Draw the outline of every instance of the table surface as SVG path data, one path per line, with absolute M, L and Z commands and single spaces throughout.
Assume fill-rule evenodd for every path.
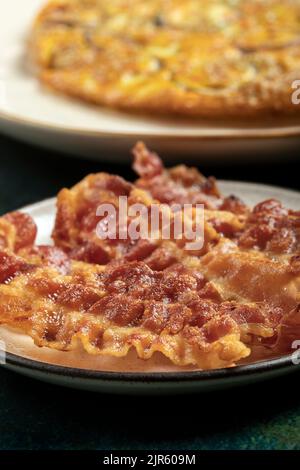
M 162 450 L 243 449 L 300 449 L 300 395 L 298 389 L 299 373 L 238 389 L 199 395 L 166 397 L 130 397 L 95 394 L 60 388 L 17 375 L 1 368 L 0 407 L 0 449 L 93 449 L 108 450 L 127 449 Z M 3 213 L 33 202 L 55 195 L 62 186 L 70 186 L 89 172 L 102 171 L 114 172 L 133 180 L 133 174 L 128 165 L 110 165 L 62 156 L 26 145 L 0 136 L 0 211 Z M 213 174 L 220 178 L 261 182 L 299 189 L 299 164 L 296 156 L 286 155 L 281 162 L 271 163 L 242 164 L 212 166 L 208 163 L 200 167 L 204 174 Z

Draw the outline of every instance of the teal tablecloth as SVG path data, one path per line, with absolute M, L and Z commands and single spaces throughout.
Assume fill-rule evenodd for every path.
M 215 449 L 300 449 L 300 410 L 299 373 L 277 379 L 270 382 L 229 391 L 203 395 L 164 397 L 129 397 L 94 394 L 56 387 L 19 376 L 0 368 L 0 449 L 103 449 L 107 450 L 124 449 L 174 450 Z M 11 141 L 2 137 L 0 141 L 1 150 L 0 169 L 0 211 L 4 212 L 53 195 L 64 185 L 70 185 L 90 171 L 110 170 L 128 177 L 133 176 L 127 166 L 110 167 L 106 165 L 58 156 Z M 220 177 L 259 181 L 299 188 L 299 167 L 296 160 L 283 162 L 271 166 L 251 166 L 235 165 L 234 170 L 229 166 L 213 168 L 206 164 L 204 168 L 205 173 L 214 173 Z

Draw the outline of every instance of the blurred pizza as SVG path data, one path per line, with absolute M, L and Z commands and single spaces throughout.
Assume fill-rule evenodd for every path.
M 300 2 L 295 0 L 60 0 L 51 0 L 40 12 L 33 26 L 30 43 L 30 53 L 41 81 L 52 89 L 88 102 L 124 109 L 158 113 L 216 117 L 227 116 L 253 116 L 263 113 L 283 113 L 297 112 L 298 108 L 292 104 L 292 82 L 300 77 Z

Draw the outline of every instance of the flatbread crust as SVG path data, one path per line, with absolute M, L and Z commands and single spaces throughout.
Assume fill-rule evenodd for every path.
M 202 117 L 255 116 L 264 113 L 270 114 L 297 113 L 300 108 L 292 103 L 293 81 L 300 78 L 300 2 L 296 0 L 185 0 L 109 0 L 52 0 L 41 11 L 33 26 L 30 43 L 30 56 L 37 68 L 41 81 L 52 89 L 92 103 L 135 111 L 185 115 Z

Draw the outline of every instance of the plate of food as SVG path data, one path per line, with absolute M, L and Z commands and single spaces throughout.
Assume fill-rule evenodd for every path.
M 124 158 L 124 148 L 129 148 L 140 138 L 168 157 L 194 156 L 201 159 L 201 155 L 219 158 L 248 156 L 284 154 L 284 150 L 293 150 L 299 143 L 300 126 L 299 99 L 300 59 L 299 47 L 300 27 L 300 6 L 298 1 L 284 0 L 257 1 L 203 0 L 200 8 L 198 0 L 181 1 L 177 0 L 112 0 L 108 2 L 104 0 L 35 0 L 3 2 L 3 8 L 0 23 L 0 125 L 3 132 L 33 143 L 71 153 L 103 159 Z
M 35 378 L 70 387 L 121 393 L 164 393 L 215 390 L 240 384 L 245 384 L 298 370 L 298 352 L 300 333 L 299 301 L 300 297 L 299 231 L 300 223 L 300 193 L 270 186 L 233 182 L 218 182 L 212 177 L 206 178 L 196 169 L 180 165 L 166 170 L 158 155 L 139 142 L 133 149 L 135 170 L 139 177 L 133 184 L 119 176 L 103 173 L 89 175 L 71 189 L 63 188 L 56 197 L 0 217 L 0 337 L 4 367 Z M 202 232 L 196 230 L 202 213 Z M 157 226 L 153 214 L 159 214 Z

